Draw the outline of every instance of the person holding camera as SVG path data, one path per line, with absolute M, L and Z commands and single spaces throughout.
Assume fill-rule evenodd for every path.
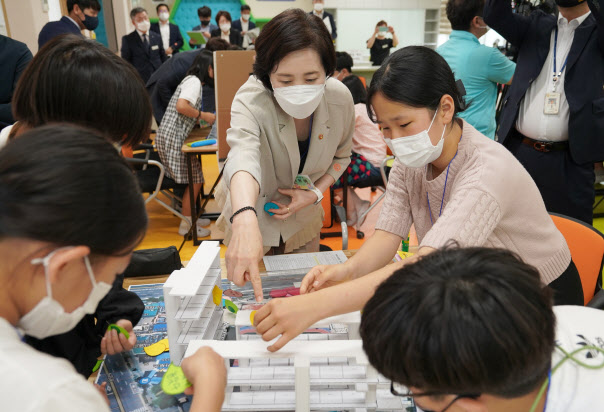
M 380 20 L 377 24 L 374 32 L 369 40 L 367 40 L 367 48 L 370 49 L 370 59 L 374 66 L 381 66 L 382 62 L 390 55 L 390 49 L 398 46 L 399 41 L 392 26 L 388 26 L 384 20 Z M 392 37 L 388 38 L 386 37 L 387 33 L 391 33 Z

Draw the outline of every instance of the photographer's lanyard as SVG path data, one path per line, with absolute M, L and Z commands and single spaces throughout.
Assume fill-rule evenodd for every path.
M 596 370 L 604 368 L 604 362 L 598 365 L 589 365 L 576 358 L 575 355 L 585 350 L 594 351 L 604 355 L 604 350 L 596 346 L 588 345 L 575 350 L 569 353 L 559 346 L 555 347 L 565 355 L 553 368 L 551 368 L 548 374 L 548 378 L 543 383 L 533 403 L 529 412 L 535 412 L 537 406 L 545 391 L 546 397 L 543 412 L 546 412 L 550 386 L 551 384 L 551 377 L 566 361 L 571 360 L 581 367 L 588 369 Z
M 553 55 L 553 91 L 556 92 L 558 81 L 559 81 L 566 66 L 568 61 L 568 54 L 559 72 L 557 70 L 557 54 L 558 34 L 559 30 L 556 25 L 555 34 L 555 39 Z

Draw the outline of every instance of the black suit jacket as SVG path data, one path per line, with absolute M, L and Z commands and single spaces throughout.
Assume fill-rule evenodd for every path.
M 0 35 L 0 65 L 0 129 L 6 126 L 14 123 L 11 108 L 11 100 L 18 80 L 24 70 L 33 57 L 27 46 L 23 43 L 2 35 Z
M 42 48 L 48 41 L 57 36 L 63 34 L 74 34 L 83 37 L 81 32 L 78 26 L 66 16 L 63 16 L 60 20 L 47 23 L 42 29 L 39 34 L 38 41 L 39 48 Z
M 229 38 L 229 43 L 232 45 L 242 46 L 243 40 L 242 36 L 240 31 L 235 29 L 231 27 Z M 212 31 L 211 32 L 211 37 L 216 37 L 220 38 L 221 36 L 221 31 L 219 28 Z
M 176 89 L 185 77 L 187 72 L 200 50 L 193 50 L 191 51 L 185 51 L 169 59 L 156 71 L 151 76 L 146 85 L 147 90 L 151 98 L 152 107 L 154 116 L 158 125 L 160 124 L 170 101 Z M 202 104 L 205 112 L 215 112 L 215 103 L 213 87 L 204 84 L 202 95 Z
M 235 29 L 239 31 L 240 32 L 242 32 L 242 23 L 240 19 L 238 19 L 232 22 L 232 29 Z M 248 30 L 252 30 L 252 29 L 256 28 L 256 26 L 250 19 Z
M 327 12 L 323 11 L 323 19 L 328 18 L 331 25 L 332 31 L 331 36 L 334 41 L 337 37 L 337 30 L 335 21 L 332 14 L 331 14 Z M 308 14 L 314 15 L 314 11 L 312 11 Z
M 184 41 L 178 25 L 173 24 L 169 22 L 170 36 L 169 43 L 173 50 L 173 55 L 179 52 L 183 45 Z M 151 27 L 150 30 L 153 31 L 161 36 L 160 28 L 159 23 L 151 23 Z
M 592 163 L 604 161 L 604 0 L 598 0 L 595 8 L 593 0 L 588 1 L 593 13 L 576 29 L 566 68 L 564 88 L 570 109 L 569 130 L 569 144 L 571 157 L 577 164 Z M 512 84 L 504 100 L 498 132 L 498 140 L 503 143 L 516 123 L 520 105 L 530 85 L 539 75 L 547 58 L 550 47 L 551 34 L 557 24 L 557 17 L 536 10 L 529 16 L 524 16 L 513 13 L 509 0 L 487 0 L 484 11 L 484 18 L 486 23 L 519 49 L 517 64 Z
M 144 47 L 143 41 L 135 29 L 133 32 L 127 35 L 123 36 L 122 40 L 121 53 L 122 58 L 131 63 L 138 72 L 145 83 L 147 82 L 153 72 L 158 69 L 167 58 L 165 53 L 160 35 L 152 31 L 148 31 L 149 39 L 149 48 Z

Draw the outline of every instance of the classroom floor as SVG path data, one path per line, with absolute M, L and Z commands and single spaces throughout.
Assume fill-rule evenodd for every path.
M 165 247 L 173 245 L 179 248 L 184 238 L 178 234 L 179 219 L 161 206 L 156 202 L 152 201 L 146 206 L 149 217 L 149 226 L 146 236 L 137 249 Z M 370 212 L 361 228 L 365 235 L 364 239 L 360 240 L 356 238 L 356 232 L 353 228 L 349 228 L 349 242 L 348 249 L 352 250 L 359 249 L 365 240 L 373 234 L 383 201 Z M 204 190 L 208 191 L 218 175 L 217 159 L 213 156 L 203 156 L 203 171 L 207 183 Z M 186 261 L 190 260 L 196 249 L 191 241 L 187 241 L 180 252 L 181 260 Z M 342 237 L 337 237 L 321 239 L 321 244 L 328 246 L 334 250 L 342 250 Z M 357 189 L 357 192 L 362 199 L 373 202 L 381 194 L 379 190 L 373 193 L 368 189 Z M 212 222 L 210 228 L 212 232 L 210 237 L 203 240 L 223 239 L 223 233 L 216 228 L 215 222 Z M 604 218 L 594 219 L 594 226 L 604 234 Z M 211 200 L 208 205 L 208 212 L 220 212 L 215 201 Z M 334 232 L 339 231 L 339 223 L 335 223 L 332 229 L 323 229 L 323 232 Z M 221 245 L 221 257 L 225 257 L 226 247 Z M 604 212 L 604 201 L 597 211 Z
M 181 220 L 154 201 L 146 205 L 149 218 L 149 227 L 145 237 L 137 249 L 143 249 L 165 247 L 173 245 L 179 248 L 184 238 L 178 234 L 178 226 Z M 360 240 L 356 238 L 356 232 L 353 228 L 349 228 L 349 240 L 348 249 L 354 250 L 360 248 L 364 241 L 373 234 L 373 230 L 381 209 L 381 201 L 368 215 L 361 228 L 365 235 L 364 239 Z M 218 174 L 217 158 L 213 156 L 203 156 L 203 171 L 206 182 L 205 192 L 209 191 Z M 196 249 L 191 241 L 187 241 L 180 252 L 181 260 L 186 261 L 190 260 Z M 334 250 L 342 250 L 342 237 L 337 237 L 321 239 L 321 244 L 328 246 Z M 374 193 L 368 188 L 356 191 L 361 198 L 373 202 L 382 193 L 378 190 Z M 223 239 L 223 233 L 217 229 L 214 220 L 210 226 L 211 236 L 202 240 Z M 208 212 L 220 212 L 219 208 L 213 199 L 208 204 Z M 323 230 L 323 232 L 334 232 L 339 231 L 339 223 L 335 223 L 333 228 Z M 221 257 L 225 257 L 226 247 L 221 245 Z

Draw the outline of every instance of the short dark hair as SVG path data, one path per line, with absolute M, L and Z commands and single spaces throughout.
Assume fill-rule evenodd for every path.
M 161 3 L 157 5 L 156 9 L 156 13 L 159 14 L 159 9 L 162 7 L 166 7 L 170 12 L 170 9 L 168 5 L 163 3 Z
M 203 49 L 206 50 L 211 51 L 228 50 L 230 43 L 223 39 L 219 37 L 213 37 L 207 40 L 206 47 Z
M 376 28 L 378 26 L 385 26 L 383 25 L 387 26 L 387 22 L 383 20 L 381 20 L 376 24 Z
M 375 119 L 371 104 L 372 99 L 377 92 L 384 95 L 389 100 L 418 108 L 426 108 L 433 111 L 437 109 L 443 96 L 450 95 L 454 101 L 456 114 L 464 111 L 465 104 L 463 96 L 457 86 L 453 73 L 444 58 L 432 49 L 421 46 L 408 46 L 395 52 L 388 57 L 374 75 L 369 88 L 367 97 L 369 118 Z
M 361 103 L 366 104 L 367 100 L 367 93 L 366 88 L 363 84 L 361 80 L 355 75 L 349 75 L 342 80 L 342 83 L 347 86 L 350 91 L 353 98 L 354 105 Z
M 133 19 L 134 19 L 137 14 L 142 13 L 147 13 L 146 9 L 145 9 L 142 7 L 135 7 L 137 8 L 133 8 L 130 13 L 130 18 Z
M 211 9 L 207 6 L 202 6 L 204 7 L 200 7 L 197 12 L 198 12 L 198 17 L 202 17 L 206 18 L 211 17 L 212 11 L 211 13 Z
M 470 29 L 472 20 L 477 16 L 482 16 L 485 5 L 485 0 L 448 0 L 446 7 L 446 11 L 447 17 L 451 24 L 452 30 L 460 30 L 467 31 Z
M 331 76 L 335 70 L 336 58 L 332 39 L 325 25 L 321 19 L 300 9 L 289 9 L 279 14 L 266 24 L 255 42 L 256 58 L 253 73 L 264 85 L 269 90 L 273 90 L 269 79 L 270 74 L 284 57 L 293 52 L 310 48 L 318 53 L 327 76 Z
M 218 25 L 219 23 L 220 18 L 224 16 L 229 22 L 232 22 L 232 19 L 230 13 L 227 11 L 221 10 L 216 14 L 215 19 Z
M 188 76 L 192 75 L 198 77 L 201 82 L 205 84 L 211 81 L 209 74 L 209 67 L 213 67 L 213 56 L 211 51 L 203 50 L 196 56 L 192 64 L 188 70 L 186 75 Z
M 249 5 L 242 5 L 240 10 L 241 12 L 246 11 L 251 11 L 251 9 Z
M 101 10 L 101 5 L 98 0 L 67 0 L 66 4 L 68 13 L 70 13 L 73 9 L 74 5 L 78 5 L 82 11 L 89 8 L 94 10 L 98 12 L 99 11 Z
M 63 124 L 59 124 L 31 130 L 10 141 L 0 153 L 0 239 L 25 238 L 50 243 L 57 246 L 88 246 L 93 254 L 112 256 L 128 253 L 142 240 L 147 226 L 147 215 L 140 189 L 131 169 L 107 139 L 96 131 Z
M 113 141 L 129 145 L 134 145 L 148 138 L 151 128 L 151 108 L 150 99 L 140 76 L 130 64 L 99 43 L 73 35 L 56 36 L 40 49 L 23 73 L 18 83 L 13 97 L 12 106 L 14 118 L 32 128 L 56 122 L 69 122 L 99 130 Z
M 352 72 L 353 60 L 351 56 L 346 52 L 336 52 L 336 66 L 335 70 L 338 71 L 342 71 L 340 70 L 347 69 L 350 73 Z
M 371 364 L 388 379 L 408 387 L 419 388 L 422 392 L 449 393 L 483 393 L 508 398 L 522 396 L 536 389 L 548 375 L 555 338 L 555 318 L 552 308 L 552 290 L 541 283 L 539 272 L 510 251 L 490 248 L 448 248 L 434 252 L 400 269 L 380 285 L 363 310 L 360 330 L 364 349 Z

